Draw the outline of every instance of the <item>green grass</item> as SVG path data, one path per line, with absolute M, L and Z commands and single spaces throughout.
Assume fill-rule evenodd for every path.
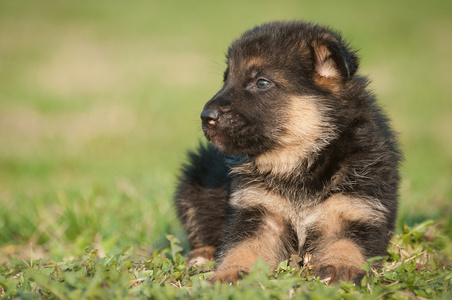
M 0 268 L 6 275 L 0 275 L 0 285 L 5 297 L 18 296 L 22 298 L 53 297 L 64 299 L 118 298 L 136 297 L 155 299 L 194 299 L 198 298 L 221 299 L 289 299 L 295 297 L 299 299 L 376 299 L 383 298 L 405 299 L 446 298 L 452 291 L 452 271 L 449 263 L 439 256 L 438 249 L 443 245 L 444 239 L 428 231 L 433 222 L 427 221 L 415 228 L 403 227 L 403 233 L 394 238 L 383 268 L 376 270 L 372 269 L 368 263 L 362 267 L 368 272 L 361 282 L 361 286 L 355 286 L 347 282 L 341 282 L 338 286 L 328 287 L 313 276 L 311 270 L 300 267 L 297 262 L 302 259 L 293 255 L 290 260 L 282 262 L 274 272 L 270 271 L 269 267 L 261 262 L 257 263 L 246 278 L 235 285 L 208 284 L 205 278 L 212 274 L 213 263 L 202 268 L 194 268 L 186 263 L 186 258 L 181 255 L 182 248 L 178 239 L 171 235 L 166 235 L 171 247 L 156 251 L 144 258 L 137 258 L 130 246 L 120 251 L 113 252 L 106 255 L 100 254 L 98 249 L 86 247 L 84 257 L 77 260 L 66 260 L 65 262 L 9 260 L 9 266 Z
M 287 298 L 294 296 L 317 298 L 439 298 L 451 295 L 452 219 L 452 102 L 450 98 L 452 59 L 452 3 L 448 1 L 374 1 L 317 2 L 289 1 L 282 3 L 258 1 L 139 1 L 0 1 L 0 297 L 120 298 L 133 295 L 152 298 L 197 297 L 264 298 Z M 224 65 L 224 54 L 230 42 L 244 30 L 262 22 L 277 19 L 305 19 L 327 24 L 343 32 L 362 56 L 361 71 L 373 80 L 371 85 L 399 133 L 405 156 L 397 232 L 394 242 L 404 249 L 393 248 L 384 268 L 375 272 L 364 287 L 327 287 L 315 281 L 309 271 L 283 265 L 277 273 L 258 272 L 236 287 L 206 285 L 207 270 L 185 269 L 183 255 L 189 249 L 184 233 L 176 219 L 172 199 L 178 168 L 185 158 L 186 150 L 195 147 L 201 137 L 199 114 L 202 106 L 219 89 Z M 182 251 L 173 238 L 172 248 L 165 234 L 176 236 L 181 241 Z

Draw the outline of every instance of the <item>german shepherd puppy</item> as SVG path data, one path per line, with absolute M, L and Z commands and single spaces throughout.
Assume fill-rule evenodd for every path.
M 301 22 L 275 22 L 262 25 L 244 33 L 239 39 L 233 42 L 227 53 L 227 68 L 224 74 L 224 85 L 216 95 L 206 103 L 201 114 L 203 132 L 211 143 L 190 154 L 190 163 L 184 166 L 175 198 L 179 216 L 187 232 L 193 250 L 189 254 L 190 262 L 200 264 L 216 259 L 219 265 L 209 281 L 235 282 L 248 272 L 259 257 L 273 268 L 293 254 L 313 257 L 311 263 L 316 275 L 333 284 L 340 280 L 360 282 L 364 272 L 360 267 L 371 257 L 384 255 L 393 231 L 397 212 L 398 168 L 402 157 L 394 134 L 371 92 L 367 88 L 368 80 L 357 73 L 358 61 L 356 54 L 338 33 L 318 25 Z

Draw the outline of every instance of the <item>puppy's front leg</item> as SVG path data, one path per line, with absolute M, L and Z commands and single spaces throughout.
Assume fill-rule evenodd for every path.
M 342 195 L 333 195 L 323 203 L 317 207 L 321 214 L 316 225 L 320 237 L 313 252 L 315 257 L 314 264 L 315 273 L 322 279 L 327 281 L 331 284 L 335 284 L 339 281 L 353 281 L 359 285 L 365 273 L 361 268 L 369 257 L 385 255 L 388 242 L 391 235 L 386 215 L 388 214 L 388 210 L 377 202 L 369 202 L 369 200 L 361 199 L 355 197 Z
M 255 207 L 244 209 L 233 209 L 231 212 L 231 218 L 225 232 L 225 236 L 220 254 L 219 264 L 217 270 L 209 279 L 210 282 L 219 281 L 223 283 L 231 283 L 237 281 L 247 274 L 252 265 L 260 258 L 269 265 L 273 269 L 277 267 L 278 263 L 282 261 L 288 257 L 288 252 L 283 241 L 287 232 L 284 221 L 280 218 L 267 212 L 261 207 Z

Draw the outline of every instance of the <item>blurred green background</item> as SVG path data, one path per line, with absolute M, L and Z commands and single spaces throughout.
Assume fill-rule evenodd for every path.
M 220 88 L 224 66 L 224 54 L 230 42 L 245 30 L 266 21 L 301 19 L 326 24 L 342 32 L 362 56 L 360 71 L 372 79 L 371 85 L 399 133 L 406 160 L 403 167 L 399 226 L 405 222 L 412 225 L 431 217 L 452 234 L 452 102 L 450 89 L 452 85 L 452 1 L 167 1 L 1 1 L 0 6 L 0 257 L 12 253 L 20 257 L 60 259 L 79 256 L 89 244 L 100 249 L 100 254 L 131 245 L 140 256 L 166 245 L 165 233 L 172 233 L 184 239 L 184 234 L 175 216 L 172 200 L 178 168 L 185 158 L 186 150 L 195 147 L 202 138 L 199 115 L 204 103 Z

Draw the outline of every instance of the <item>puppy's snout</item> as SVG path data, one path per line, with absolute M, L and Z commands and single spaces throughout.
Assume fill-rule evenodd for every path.
M 203 110 L 201 114 L 201 118 L 204 124 L 210 127 L 211 127 L 215 125 L 219 115 L 219 112 L 216 110 Z

